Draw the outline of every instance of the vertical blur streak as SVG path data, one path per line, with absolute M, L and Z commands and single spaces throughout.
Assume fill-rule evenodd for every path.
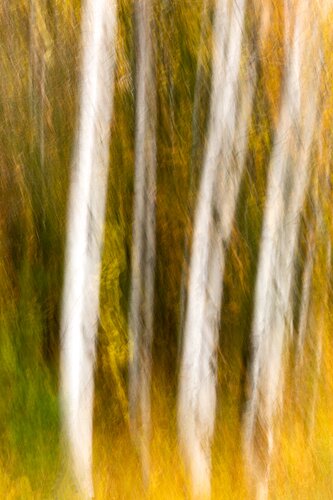
M 34 124 L 36 114 L 36 110 L 34 90 L 35 81 L 36 61 L 37 58 L 36 53 L 36 46 L 35 35 L 36 31 L 35 14 L 35 0 L 30 0 L 29 5 L 29 74 L 29 96 L 30 118 Z
M 307 244 L 307 252 L 303 275 L 298 336 L 297 344 L 295 370 L 296 390 L 300 394 L 301 383 L 305 361 L 305 345 L 310 346 L 314 359 L 314 373 L 312 379 L 312 392 L 308 402 L 307 422 L 308 436 L 310 441 L 313 437 L 315 425 L 319 383 L 323 353 L 323 333 L 325 329 L 325 316 L 329 308 L 329 287 L 331 271 L 331 248 L 328 229 L 324 214 L 322 203 L 331 198 L 329 175 L 329 165 L 326 165 L 325 172 L 321 181 L 317 171 L 314 180 L 314 194 L 313 198 L 314 216 L 314 221 L 309 231 L 309 236 Z M 314 274 L 315 262 L 321 250 L 323 254 L 323 263 L 324 283 L 320 289 L 320 302 L 315 306 L 315 300 L 311 300 L 313 295 L 312 290 L 315 286 Z
M 204 47 L 207 42 L 208 31 L 210 27 L 209 17 L 208 0 L 204 0 L 202 8 L 200 28 L 200 37 L 197 61 L 196 75 L 194 93 L 194 98 L 192 116 L 192 141 L 189 187 L 192 192 L 194 185 L 195 169 L 197 166 L 197 159 L 200 142 L 199 138 L 200 134 L 199 132 L 200 128 L 199 124 L 200 116 L 200 102 L 203 84 L 203 65 L 204 67 L 203 57 Z M 182 347 L 186 305 L 187 293 L 186 287 L 188 277 L 187 266 L 190 250 L 188 236 L 185 234 L 184 243 L 184 259 L 182 269 L 180 293 L 180 308 L 179 329 L 178 340 L 177 361 L 180 360 Z
M 308 230 L 307 244 L 305 261 L 302 279 L 302 284 L 300 304 L 300 309 L 297 340 L 295 369 L 297 380 L 300 381 L 302 367 L 304 362 L 304 350 L 310 322 L 310 312 L 311 296 L 313 285 L 314 262 L 318 249 L 317 240 L 321 232 L 328 232 L 325 222 L 324 212 L 320 202 L 320 197 L 324 200 L 330 200 L 330 180 L 329 166 L 327 166 L 325 172 L 323 185 L 320 186 L 320 177 L 317 171 L 314 177 L 313 200 L 312 202 L 314 214 L 314 220 Z M 330 276 L 330 243 L 326 233 L 324 239 L 329 241 L 325 242 L 327 258 L 326 266 L 327 270 L 326 279 Z M 326 287 L 322 287 L 322 299 L 326 298 L 327 292 Z M 317 327 L 315 331 L 319 332 L 321 330 Z M 318 339 L 318 345 L 322 342 Z M 300 383 L 297 387 L 299 390 Z
M 98 324 L 100 267 L 105 209 L 109 156 L 109 138 L 114 86 L 116 15 L 116 2 L 112 0 L 86 0 L 83 7 L 82 41 L 83 47 L 80 105 L 80 114 L 73 160 L 73 168 L 70 188 L 65 266 L 61 327 L 61 393 L 64 431 L 68 440 L 74 471 L 80 490 L 85 497 L 93 497 L 92 466 L 92 429 L 93 409 L 95 342 Z
M 309 229 L 309 235 L 307 243 L 305 262 L 302 278 L 302 283 L 300 303 L 300 308 L 298 330 L 296 361 L 296 374 L 299 375 L 300 368 L 303 364 L 304 344 L 308 325 L 308 321 L 312 283 L 314 262 L 315 250 L 315 229 L 314 224 Z M 316 205 L 315 209 L 316 213 L 318 209 Z
M 30 116 L 33 128 L 38 131 L 39 158 L 41 167 L 44 168 L 45 156 L 45 114 L 44 110 L 46 97 L 45 91 L 46 83 L 46 70 L 45 66 L 46 48 L 47 42 L 41 32 L 40 24 L 44 23 L 45 12 L 43 9 L 43 2 L 38 2 L 35 0 L 30 0 L 29 5 L 29 96 L 29 100 Z
M 150 0 L 137 0 L 135 4 L 136 42 L 136 126 L 135 149 L 135 179 L 134 184 L 132 266 L 129 320 L 129 333 L 132 351 L 129 363 L 129 405 L 131 433 L 134 441 L 137 444 L 141 457 L 144 482 L 148 483 L 150 467 L 149 453 L 151 422 L 151 404 L 150 400 L 151 378 L 154 301 L 155 253 L 155 209 L 156 175 L 156 106 L 155 73 L 152 37 L 152 18 L 153 14 Z
M 237 113 L 237 97 L 239 89 L 239 72 L 245 1 L 233 1 L 229 13 L 228 2 L 221 0 L 216 4 L 213 38 L 212 86 L 208 137 L 195 216 L 193 240 L 189 276 L 189 286 L 180 374 L 178 402 L 178 423 L 180 444 L 183 452 L 185 463 L 189 472 L 194 495 L 210 496 L 211 452 L 211 441 L 214 429 L 216 398 L 216 358 L 218 325 L 222 288 L 224 261 L 224 246 L 230 235 L 233 213 L 238 191 L 240 176 L 234 165 L 234 176 L 230 174 Z M 225 193 L 221 175 L 225 181 L 228 177 L 228 171 L 231 178 L 229 185 L 234 195 L 225 213 L 220 212 L 219 198 Z M 222 231 L 219 235 L 214 231 L 214 208 L 218 215 Z M 241 120 L 246 121 L 248 114 L 243 108 Z M 215 191 L 220 182 L 223 193 Z M 245 97 L 252 101 L 251 92 Z M 219 239 L 221 243 L 216 243 L 215 238 Z
M 309 0 L 300 0 L 293 14 L 290 6 L 285 8 L 286 24 L 286 62 L 285 77 L 280 116 L 276 132 L 267 182 L 267 191 L 259 258 L 252 330 L 252 363 L 250 395 L 245 416 L 245 449 L 247 462 L 254 479 L 258 498 L 266 498 L 268 491 L 268 482 L 270 459 L 273 443 L 273 419 L 282 399 L 282 368 L 285 334 L 291 328 L 292 314 L 292 296 L 295 260 L 297 250 L 300 216 L 310 176 L 310 159 L 315 126 L 318 111 L 319 73 L 320 54 L 318 44 L 318 34 L 317 25 L 312 28 L 311 35 L 307 30 L 307 25 L 315 19 Z M 291 34 L 289 21 L 294 18 L 294 30 Z

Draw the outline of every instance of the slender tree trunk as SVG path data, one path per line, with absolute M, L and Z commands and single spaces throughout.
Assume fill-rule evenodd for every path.
M 137 48 L 136 61 L 136 126 L 135 149 L 135 183 L 134 187 L 132 263 L 131 290 L 129 320 L 130 338 L 132 350 L 129 366 L 129 401 L 130 423 L 133 439 L 137 443 L 141 457 L 144 481 L 148 482 L 150 467 L 149 453 L 151 422 L 151 405 L 150 400 L 151 382 L 154 296 L 155 260 L 155 212 L 156 178 L 156 106 L 155 69 L 152 37 L 153 33 L 153 12 L 150 0 L 138 0 L 135 4 L 135 13 Z
M 330 173 L 328 164 L 321 183 L 319 175 L 315 177 L 314 209 L 315 215 L 315 220 L 311 228 L 308 241 L 307 256 L 304 268 L 300 315 L 295 367 L 296 389 L 300 390 L 303 372 L 305 366 L 304 357 L 305 345 L 308 345 L 310 354 L 314 363 L 313 370 L 311 374 L 312 384 L 312 390 L 308 403 L 307 421 L 308 437 L 310 444 L 314 434 L 320 377 L 323 354 L 323 336 L 327 323 L 327 316 L 329 309 L 329 305 L 331 266 L 331 242 L 328 235 L 329 231 L 324 214 L 324 208 L 320 202 L 320 197 L 324 204 L 331 199 Z M 321 253 L 324 258 L 322 274 L 318 280 L 320 286 L 317 290 L 312 278 L 313 273 L 319 270 L 315 268 L 316 262 Z
M 188 299 L 185 322 L 183 349 L 180 371 L 180 382 L 178 402 L 178 421 L 180 442 L 186 466 L 189 470 L 193 493 L 200 496 L 210 496 L 211 442 L 214 428 L 216 396 L 216 354 L 219 312 L 220 308 L 224 261 L 224 254 L 219 251 L 220 245 L 210 245 L 216 235 L 224 243 L 229 238 L 227 234 L 214 235 L 213 201 L 219 169 L 226 178 L 231 161 L 234 139 L 237 108 L 238 82 L 245 1 L 233 2 L 229 14 L 227 2 L 220 0 L 216 7 L 213 38 L 214 47 L 210 119 L 206 149 L 195 217 L 189 281 Z M 221 227 L 225 220 L 223 214 L 218 214 L 222 216 Z M 230 233 L 231 222 L 225 232 Z
M 92 438 L 95 344 L 98 322 L 100 270 L 109 158 L 109 139 L 113 100 L 114 84 L 116 19 L 116 4 L 114 0 L 86 0 L 83 6 L 83 23 L 82 27 L 83 45 L 80 106 L 80 114 L 73 160 L 73 166 L 69 197 L 69 202 L 64 284 L 61 325 L 61 393 L 64 430 L 68 441 L 74 471 L 80 490 L 85 497 L 93 497 L 92 466 Z
M 301 0 L 297 6 L 291 44 L 286 40 L 286 70 L 280 117 L 276 133 L 269 170 L 266 201 L 260 250 L 255 297 L 254 316 L 252 328 L 252 364 L 250 396 L 245 417 L 245 446 L 247 462 L 255 479 L 258 498 L 264 498 L 267 494 L 270 458 L 273 445 L 273 418 L 281 401 L 283 372 L 282 367 L 285 334 L 291 327 L 292 308 L 291 303 L 295 260 L 298 239 L 300 215 L 310 176 L 310 157 L 317 115 L 319 82 L 319 55 L 315 28 L 312 37 L 305 38 L 306 24 L 313 17 L 309 16 L 311 9 L 307 0 Z M 286 8 L 286 25 L 292 17 L 290 11 Z M 286 36 L 291 36 L 290 27 L 286 26 Z
M 203 68 L 203 52 L 206 42 L 209 22 L 208 7 L 208 0 L 204 0 L 202 8 L 200 31 L 200 39 L 198 53 L 193 107 L 192 118 L 192 138 L 191 159 L 189 181 L 189 190 L 191 194 L 194 187 L 195 169 L 197 167 L 200 131 L 199 118 L 200 120 L 200 104 L 202 92 Z M 177 361 L 181 360 L 181 356 L 183 341 L 183 333 L 184 329 L 187 295 L 188 267 L 190 248 L 189 242 L 187 234 L 185 234 L 184 241 L 184 256 L 182 268 L 180 292 L 180 307 Z

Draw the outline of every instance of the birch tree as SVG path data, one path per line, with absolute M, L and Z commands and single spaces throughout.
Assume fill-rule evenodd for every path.
M 98 323 L 100 271 L 109 159 L 109 138 L 113 99 L 114 82 L 116 20 L 116 0 L 86 0 L 83 5 L 82 22 L 82 60 L 79 114 L 69 196 L 68 221 L 61 326 L 61 394 L 64 431 L 68 441 L 71 460 L 79 488 L 85 497 L 93 497 L 92 466 L 92 439 L 95 343 Z
M 136 119 L 135 142 L 135 175 L 134 188 L 132 254 L 131 287 L 129 319 L 129 333 L 132 352 L 130 357 L 129 368 L 129 400 L 130 426 L 133 438 L 139 449 L 141 459 L 144 481 L 148 481 L 150 468 L 149 451 L 151 424 L 151 405 L 150 398 L 151 382 L 154 296 L 155 260 L 155 203 L 156 181 L 156 99 L 154 53 L 153 42 L 153 13 L 151 0 L 138 0 L 135 4 L 136 48 Z
M 254 85 L 252 79 L 249 88 L 243 89 L 244 102 L 238 110 L 237 99 L 240 88 L 239 82 L 241 50 L 245 7 L 245 1 L 241 0 L 230 3 L 220 0 L 216 5 L 213 35 L 212 85 L 207 146 L 205 153 L 196 209 L 189 276 L 188 298 L 185 321 L 183 347 L 180 371 L 178 403 L 178 423 L 180 444 L 190 477 L 193 494 L 201 496 L 210 496 L 211 453 L 210 448 L 214 429 L 216 398 L 216 358 L 225 253 L 225 248 L 230 235 L 233 217 L 244 160 L 236 168 L 231 168 L 237 117 L 239 112 L 242 123 L 240 127 L 245 136 L 251 105 Z M 214 211 L 218 214 L 218 224 L 215 228 Z M 223 200 L 224 195 L 228 196 L 229 204 L 225 204 Z
M 255 294 L 254 315 L 252 327 L 252 356 L 251 385 L 245 420 L 245 446 L 247 462 L 255 479 L 257 498 L 265 498 L 267 494 L 270 458 L 273 445 L 273 419 L 282 397 L 282 366 L 286 332 L 291 330 L 292 309 L 291 305 L 295 260 L 298 238 L 300 215 L 310 176 L 310 158 L 315 126 L 318 115 L 319 67 L 318 27 L 314 26 L 310 35 L 306 23 L 313 19 L 311 5 L 307 0 L 300 0 L 294 11 L 288 2 L 285 3 L 285 74 L 280 115 L 275 135 L 268 176 L 266 200 L 261 241 Z
M 198 51 L 194 95 L 192 117 L 192 142 L 189 179 L 189 189 L 192 190 L 194 186 L 195 168 L 197 165 L 197 161 L 200 139 L 200 128 L 199 124 L 200 114 L 200 101 L 202 97 L 202 91 L 204 75 L 204 50 L 208 34 L 208 30 L 210 26 L 209 17 L 208 0 L 204 0 L 202 7 L 200 27 L 200 37 Z M 179 327 L 178 342 L 177 357 L 180 359 L 182 347 L 187 293 L 187 284 L 188 276 L 187 265 L 189 258 L 189 239 L 185 233 L 184 242 L 184 249 L 183 253 L 184 257 L 182 268 L 180 292 L 180 304 Z

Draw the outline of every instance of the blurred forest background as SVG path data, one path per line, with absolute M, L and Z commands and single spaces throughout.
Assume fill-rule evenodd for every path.
M 78 110 L 78 82 L 80 66 L 81 8 L 80 0 L 0 0 L 0 10 L 0 468 L 0 498 L 76 498 L 77 493 L 64 459 L 58 396 L 59 372 L 59 331 L 69 180 Z M 213 3 L 209 0 L 204 10 L 202 1 L 160 0 L 153 2 L 157 100 L 156 268 L 155 287 L 152 395 L 152 474 L 148 491 L 143 487 L 138 454 L 130 442 L 128 427 L 128 322 L 133 205 L 135 111 L 134 70 L 133 1 L 119 0 L 114 108 L 111 129 L 110 166 L 100 293 L 100 317 L 97 350 L 94 422 L 94 477 L 96 498 L 189 498 L 189 492 L 177 445 L 176 405 L 184 303 L 181 284 L 187 279 L 194 212 L 205 145 L 210 99 Z M 302 216 L 298 247 L 293 326 L 286 345 L 284 405 L 278 422 L 271 471 L 271 498 L 333 499 L 333 387 L 332 298 L 329 248 L 332 237 L 333 51 L 333 14 L 329 3 L 321 22 L 323 72 L 320 95 L 323 111 L 315 129 L 318 137 L 312 156 L 311 179 Z M 213 447 L 213 474 L 212 493 L 214 498 L 249 498 L 242 451 L 242 418 L 246 394 L 246 375 L 250 360 L 250 339 L 256 274 L 266 192 L 266 182 L 273 137 L 279 111 L 284 54 L 282 0 L 248 0 L 246 10 L 245 37 L 249 53 L 256 54 L 257 80 L 249 131 L 247 158 L 226 260 L 218 356 L 218 405 Z M 304 266 L 310 238 L 315 240 L 312 288 L 301 373 L 294 370 Z M 259 47 L 258 35 L 262 10 L 267 11 L 268 35 Z M 314 204 L 321 209 L 320 223 L 315 222 Z

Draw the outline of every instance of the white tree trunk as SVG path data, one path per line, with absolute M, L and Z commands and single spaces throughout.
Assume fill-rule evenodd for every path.
M 267 191 L 255 294 L 254 315 L 252 330 L 252 363 L 250 395 L 245 418 L 245 449 L 247 462 L 255 479 L 258 497 L 263 495 L 267 490 L 270 457 L 273 444 L 273 418 L 281 400 L 283 371 L 282 366 L 285 334 L 291 326 L 292 308 L 292 290 L 299 229 L 300 216 L 310 176 L 310 157 L 317 114 L 319 82 L 319 55 L 315 28 L 311 37 L 306 29 L 306 23 L 313 19 L 310 6 L 307 0 L 300 0 L 295 13 L 295 23 L 291 41 L 290 27 L 288 23 L 291 18 L 291 12 L 287 8 L 286 17 L 286 70 L 279 123 L 277 127 L 267 182 Z M 262 454 L 255 445 L 261 442 L 263 447 Z M 257 441 L 259 429 L 262 434 Z
M 231 229 L 234 207 L 223 213 L 217 208 L 220 219 L 219 234 L 214 233 L 213 204 L 215 196 L 221 197 L 227 193 L 218 173 L 226 180 L 229 173 L 233 179 L 229 184 L 229 188 L 236 186 L 234 194 L 237 199 L 240 176 L 235 171 L 235 177 L 228 171 L 231 164 L 234 141 L 237 107 L 238 83 L 245 1 L 233 2 L 229 14 L 227 1 L 222 0 L 217 3 L 214 23 L 213 44 L 214 48 L 210 118 L 207 143 L 195 217 L 189 280 L 188 299 L 185 322 L 183 348 L 180 372 L 178 403 L 178 422 L 180 443 L 190 476 L 193 493 L 200 496 L 210 496 L 211 442 L 214 428 L 216 397 L 216 354 L 224 263 L 224 248 L 220 247 L 228 241 Z M 216 190 L 216 183 L 220 185 L 223 191 Z
M 130 425 L 133 438 L 138 446 L 141 457 L 144 481 L 148 482 L 150 466 L 149 453 L 151 422 L 151 405 L 150 401 L 154 304 L 155 254 L 155 206 L 156 184 L 156 105 L 155 70 L 152 37 L 153 33 L 152 26 L 153 18 L 152 6 L 150 0 L 138 0 L 135 4 L 135 14 L 137 47 L 136 60 L 136 126 L 135 149 L 135 180 L 134 187 L 132 261 L 130 306 L 129 319 L 129 334 L 132 351 L 129 366 L 129 401 Z
M 73 468 L 80 490 L 85 497 L 93 497 L 92 466 L 92 433 L 93 411 L 95 344 L 98 323 L 100 271 L 109 159 L 109 141 L 113 102 L 115 57 L 116 15 L 116 0 L 86 0 L 83 6 L 83 19 L 82 23 L 83 49 L 81 80 L 80 111 L 73 162 L 73 167 L 69 195 L 69 204 L 61 326 L 61 393 L 64 431 L 68 440 Z
M 203 67 L 203 53 L 208 34 L 209 18 L 207 0 L 203 0 L 200 28 L 200 38 L 198 52 L 194 96 L 192 116 L 192 143 L 190 164 L 189 185 L 190 192 L 194 186 L 194 171 L 198 154 L 200 130 L 199 122 L 200 114 L 200 103 L 202 91 Z M 184 242 L 183 259 L 180 290 L 180 303 L 179 326 L 178 338 L 177 361 L 177 365 L 181 357 L 183 338 L 187 297 L 188 266 L 189 254 L 189 242 L 187 234 L 185 234 Z

